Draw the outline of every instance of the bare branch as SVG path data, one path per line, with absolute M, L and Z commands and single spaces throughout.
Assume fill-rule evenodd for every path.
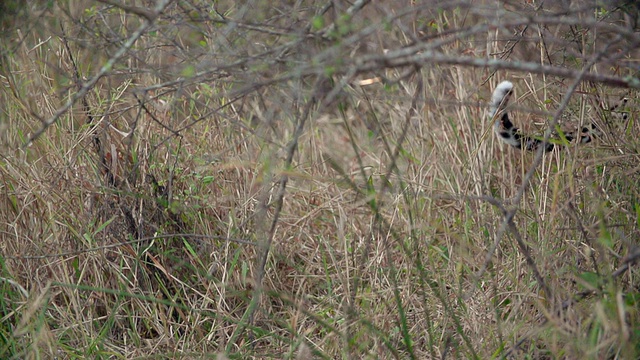
M 626 88 L 640 88 L 640 79 L 633 77 L 622 78 L 615 76 L 585 72 L 571 69 L 528 62 L 514 62 L 495 59 L 487 59 L 464 56 L 453 56 L 431 51 L 421 52 L 414 52 L 415 49 L 408 48 L 400 50 L 391 51 L 384 55 L 367 57 L 355 62 L 359 73 L 377 70 L 384 68 L 392 68 L 408 66 L 420 66 L 426 64 L 434 64 L 457 65 L 471 67 L 519 71 L 517 72 L 551 75 L 566 78 L 581 78 L 581 81 L 590 81 L 604 84 L 608 86 Z
M 146 18 L 148 21 L 153 22 L 159 13 L 152 11 L 151 9 L 133 6 L 126 5 L 114 0 L 97 0 L 98 1 L 110 5 L 117 7 L 128 13 L 132 13 L 139 16 Z
M 146 19 L 144 23 L 137 29 L 136 29 L 128 39 L 91 79 L 83 84 L 79 91 L 74 94 L 65 105 L 59 108 L 49 119 L 45 120 L 40 129 L 35 132 L 23 146 L 27 146 L 38 138 L 79 100 L 86 95 L 88 91 L 94 87 L 99 80 L 109 72 L 115 64 L 153 24 L 152 20 Z M 164 9 L 174 0 L 160 0 L 154 9 L 156 16 L 164 11 Z

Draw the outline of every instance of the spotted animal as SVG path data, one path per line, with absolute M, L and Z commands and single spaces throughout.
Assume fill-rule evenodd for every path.
M 576 142 L 584 144 L 590 142 L 601 133 L 595 124 L 590 124 L 577 131 L 571 131 L 563 132 L 561 136 L 555 135 L 552 142 L 544 142 L 542 136 L 531 136 L 523 134 L 513 123 L 510 119 L 506 107 L 513 93 L 513 84 L 508 81 L 502 81 L 496 88 L 493 93 L 490 105 L 490 118 L 494 120 L 493 130 L 501 140 L 507 144 L 522 150 L 535 151 L 542 146 L 544 146 L 544 151 L 550 151 L 560 144 L 567 142 Z M 628 98 L 623 98 L 620 104 L 611 108 L 611 112 L 616 112 L 622 108 L 626 103 Z M 621 111 L 622 119 L 626 119 L 628 114 Z

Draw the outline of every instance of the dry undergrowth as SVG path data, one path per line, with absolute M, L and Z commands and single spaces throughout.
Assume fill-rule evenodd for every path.
M 200 1 L 177 2 L 166 9 L 152 32 L 142 36 L 127 55 L 35 141 L 24 146 L 52 115 L 108 60 L 142 21 L 132 13 L 97 2 L 73 1 L 26 16 L 35 31 L 12 30 L 3 43 L 2 74 L 1 231 L 2 277 L 0 357 L 5 358 L 411 358 L 632 358 L 640 353 L 637 271 L 634 264 L 640 223 L 636 95 L 584 81 L 561 118 L 562 129 L 594 122 L 608 131 L 594 144 L 567 147 L 545 155 L 518 203 L 513 203 L 536 156 L 501 146 L 493 137 L 485 106 L 495 84 L 506 78 L 517 84 L 512 116 L 528 132 L 541 132 L 558 107 L 573 79 L 432 63 L 420 68 L 390 66 L 351 76 L 348 63 L 330 60 L 362 57 L 411 44 L 415 35 L 426 43 L 444 40 L 437 50 L 451 56 L 499 57 L 514 62 L 544 58 L 544 63 L 569 68 L 576 55 L 534 32 L 517 42 L 507 28 L 473 28 L 496 11 L 508 22 L 530 8 L 518 2 L 471 11 L 466 5 L 436 11 L 435 4 L 366 5 L 347 28 L 339 16 L 351 5 L 312 17 L 325 4 L 272 6 L 258 1 L 251 7 L 217 4 L 218 15 Z M 595 28 L 564 35 L 565 27 L 552 21 L 536 30 L 592 52 L 600 51 Z M 632 99 L 623 109 L 630 117 L 623 121 L 599 104 L 624 95 Z M 321 30 L 336 22 L 336 33 L 304 41 L 293 29 Z M 608 74 L 627 58 L 619 58 L 592 71 Z M 518 209 L 509 229 L 502 210 Z M 269 249 L 264 274 L 259 261 Z M 281 209 L 279 203 L 283 178 L 286 185 Z M 627 40 L 612 45 L 624 48 Z M 302 133 L 295 130 L 305 120 Z

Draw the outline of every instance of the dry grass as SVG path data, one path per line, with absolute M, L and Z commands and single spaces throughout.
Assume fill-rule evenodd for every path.
M 506 78 L 517 84 L 512 116 L 528 132 L 541 132 L 557 107 L 572 80 L 431 63 L 397 82 L 356 85 L 358 81 L 382 74 L 393 80 L 407 74 L 407 68 L 388 68 L 351 78 L 338 67 L 329 86 L 308 74 L 331 73 L 341 55 L 364 56 L 368 51 L 350 43 L 350 34 L 364 34 L 368 23 L 379 24 L 367 42 L 373 52 L 410 43 L 415 29 L 433 32 L 434 39 L 446 39 L 446 31 L 482 24 L 483 14 L 460 8 L 415 7 L 420 16 L 398 16 L 396 26 L 383 26 L 384 5 L 370 5 L 334 43 L 316 39 L 284 53 L 291 62 L 277 61 L 264 49 L 303 40 L 278 35 L 290 21 L 310 22 L 316 7 L 272 7 L 259 1 L 253 9 L 218 4 L 232 17 L 247 11 L 262 32 L 206 21 L 197 1 L 171 6 L 154 34 L 143 36 L 128 55 L 79 102 L 33 143 L 23 146 L 42 125 L 37 116 L 48 118 L 77 91 L 74 71 L 89 79 L 119 46 L 112 36 L 126 34 L 141 23 L 135 16 L 88 1 L 72 1 L 44 12 L 40 32 L 15 31 L 3 44 L 2 74 L 1 235 L 0 358 L 351 358 L 530 358 L 534 359 L 637 358 L 640 353 L 637 268 L 617 273 L 638 250 L 640 211 L 636 102 L 628 103 L 629 121 L 611 121 L 611 114 L 599 109 L 594 93 L 607 100 L 623 93 L 584 82 L 562 118 L 562 128 L 595 122 L 609 129 L 595 144 L 567 147 L 545 155 L 519 203 L 512 203 L 536 157 L 498 144 L 484 108 L 496 83 Z M 519 44 L 506 55 L 503 30 L 493 28 L 443 42 L 438 50 L 446 54 L 486 57 L 500 52 L 514 62 L 539 58 L 567 67 L 555 43 L 535 55 L 536 45 Z M 321 101 L 312 104 L 289 167 L 288 146 L 313 94 Z M 513 220 L 517 232 L 504 231 L 504 214 L 498 205 L 518 210 Z M 346 78 L 347 84 L 328 105 L 319 94 L 330 94 Z M 287 178 L 282 208 L 278 210 L 279 185 Z M 269 245 L 264 275 L 259 260 Z M 560 26 L 545 30 L 562 39 Z M 230 65 L 244 57 L 249 59 L 243 67 Z M 283 74 L 293 74 L 287 81 L 272 81 Z M 397 14 L 411 6 L 398 1 Z M 169 83 L 181 76 L 194 81 Z M 335 20 L 328 11 L 324 26 Z M 595 54 L 599 44 L 586 43 Z

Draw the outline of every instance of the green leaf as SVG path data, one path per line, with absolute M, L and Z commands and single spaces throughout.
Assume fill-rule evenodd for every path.
M 208 185 L 212 183 L 215 179 L 215 177 L 213 176 L 205 176 L 202 178 L 202 182 L 204 185 Z
M 598 242 L 604 246 L 608 248 L 612 248 L 613 246 L 613 242 L 611 234 L 607 229 L 602 229 L 602 230 L 598 239 Z
M 94 232 L 94 234 L 96 234 L 100 232 L 106 228 L 109 224 L 115 220 L 115 216 L 114 216 L 100 225 Z
M 312 26 L 314 30 L 319 30 L 324 27 L 324 20 L 322 16 L 318 15 L 319 16 L 315 16 L 312 20 Z
M 327 66 L 324 68 L 324 72 L 326 76 L 330 77 L 336 72 L 336 68 L 332 66 Z
M 184 67 L 181 73 L 182 76 L 186 78 L 190 78 L 194 76 L 196 71 L 195 72 L 195 67 L 192 65 L 191 65 Z
M 599 275 L 593 272 L 584 272 L 579 275 L 580 279 L 584 281 L 589 287 L 593 288 L 597 288 L 599 287 L 601 283 Z

